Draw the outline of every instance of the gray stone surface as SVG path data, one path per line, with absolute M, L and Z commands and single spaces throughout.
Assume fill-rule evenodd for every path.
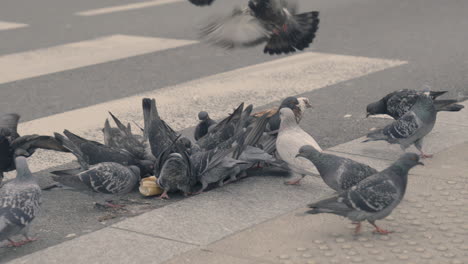
M 25 263 L 45 263 L 49 264 L 56 263 L 155 263 L 160 263 L 183 252 L 193 249 L 195 246 L 148 236 L 136 233 L 128 232 L 113 228 L 106 228 L 101 230 L 49 248 L 14 260 L 8 263 L 16 264 Z
M 463 144 L 438 155 L 424 167 L 420 167 L 410 176 L 407 193 L 404 200 L 391 215 L 376 224 L 395 232 L 389 235 L 376 235 L 372 233 L 372 226 L 364 223 L 362 233 L 357 236 L 353 235 L 354 227 L 349 221 L 337 216 L 324 214 L 303 216 L 302 213 L 307 209 L 300 209 L 254 227 L 210 245 L 207 249 L 219 253 L 245 258 L 253 258 L 274 263 L 429 263 L 465 263 L 468 258 L 468 211 L 465 206 L 468 201 L 467 174 L 462 175 L 457 167 L 451 166 L 467 159 L 468 144 Z M 435 175 L 447 175 L 447 179 L 440 179 Z M 460 169 L 464 170 L 467 165 L 463 165 Z M 203 262 L 207 264 L 217 262 Z
M 118 223 L 113 226 L 123 229 L 144 233 L 157 236 L 200 245 L 206 245 L 234 233 L 299 207 L 306 201 L 315 196 L 317 197 L 330 192 L 323 183 L 320 187 L 313 187 L 307 182 L 302 186 L 287 186 L 283 184 L 284 179 L 280 177 L 252 177 L 230 185 L 204 193 L 164 207 Z M 306 186 L 310 186 L 309 190 L 305 191 Z

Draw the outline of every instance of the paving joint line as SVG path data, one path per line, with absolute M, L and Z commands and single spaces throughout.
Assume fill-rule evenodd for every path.
M 170 241 L 175 242 L 181 243 L 183 244 L 190 245 L 198 247 L 202 247 L 202 245 L 185 241 L 177 240 L 178 239 L 173 239 L 156 235 L 150 235 L 137 231 L 129 229 L 113 226 L 109 226 L 110 228 L 122 231 L 131 232 L 129 233 L 134 233 L 148 237 L 161 239 Z M 158 210 L 156 209 L 155 209 L 153 210 Z

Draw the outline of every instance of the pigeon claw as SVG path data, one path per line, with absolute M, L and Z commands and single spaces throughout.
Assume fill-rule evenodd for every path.
M 166 189 L 159 197 L 159 199 L 170 199 L 169 194 L 168 196 Z
M 393 233 L 393 231 L 389 231 L 384 229 L 382 229 L 377 226 L 374 227 L 376 228 L 373 232 L 373 233 L 377 233 L 383 235 L 387 235 L 391 233 Z
M 302 178 L 298 178 L 300 179 L 287 181 L 284 183 L 287 185 L 300 185 L 300 180 L 301 182 Z
M 422 159 L 431 158 L 433 158 L 433 154 L 429 154 L 421 153 L 421 155 L 420 155 Z
M 20 247 L 24 245 L 37 240 L 37 238 L 27 238 L 27 239 L 20 241 L 16 242 L 12 240 L 9 239 L 9 241 L 10 243 L 6 246 L 11 247 Z

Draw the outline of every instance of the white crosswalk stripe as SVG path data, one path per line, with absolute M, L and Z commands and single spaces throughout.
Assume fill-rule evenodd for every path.
M 62 132 L 64 128 L 90 139 L 102 140 L 101 129 L 107 116 L 107 111 L 111 111 L 124 121 L 135 121 L 142 124 L 141 103 L 141 97 L 149 97 L 156 98 L 160 114 L 174 128 L 178 130 L 195 125 L 197 112 L 203 109 L 209 111 L 212 118 L 219 118 L 225 115 L 240 102 L 260 106 L 275 100 L 279 100 L 292 94 L 298 94 L 313 90 L 322 88 L 348 80 L 407 63 L 404 61 L 308 52 L 304 52 L 296 55 L 231 71 L 173 86 L 168 87 L 122 99 L 104 103 L 55 115 L 19 124 L 19 134 L 29 134 L 33 133 L 50 135 L 54 132 Z M 32 170 L 37 171 L 68 162 L 74 159 L 71 154 L 38 151 L 34 156 L 29 159 Z
M 20 28 L 21 28 L 29 26 L 27 24 L 17 23 L 2 21 L 0 21 L 0 31 L 4 30 L 8 30 Z
M 103 8 L 89 10 L 83 11 L 76 13 L 76 15 L 81 16 L 92 16 L 112 13 L 125 11 L 145 8 L 168 4 L 182 2 L 186 0 L 154 0 L 152 1 L 142 2 L 129 4 L 125 5 L 120 5 Z
M 30 51 L 0 56 L 0 84 L 43 75 L 77 68 L 102 63 L 135 56 L 197 43 L 196 41 L 147 37 L 123 35 L 113 35 L 95 39 L 61 45 L 44 49 Z

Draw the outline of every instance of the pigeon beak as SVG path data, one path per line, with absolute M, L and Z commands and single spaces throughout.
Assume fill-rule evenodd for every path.
M 313 108 L 311 104 L 308 102 L 305 103 L 306 108 Z
M 299 157 L 303 157 L 304 156 L 300 153 L 299 152 L 296 156 L 295 154 L 295 158 Z
M 367 119 L 370 115 L 370 113 L 367 113 L 366 116 Z
M 416 164 L 424 166 L 425 164 L 423 162 L 419 162 Z

